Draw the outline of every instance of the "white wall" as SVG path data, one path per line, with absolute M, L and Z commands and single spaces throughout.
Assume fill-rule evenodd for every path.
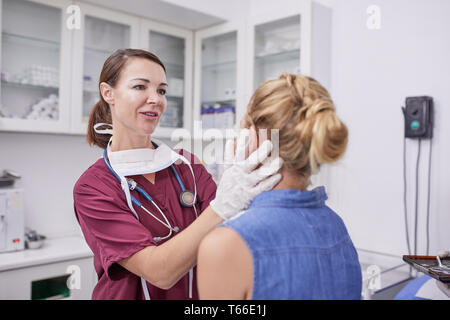
M 79 228 L 74 213 L 72 191 L 77 178 L 101 155 L 100 148 L 88 147 L 85 137 L 77 136 L 23 133 L 0 133 L 0 148 L 1 152 L 0 163 L 0 169 L 11 169 L 21 174 L 22 178 L 18 184 L 24 189 L 25 217 L 26 226 L 35 229 L 40 233 L 52 238 L 65 236 L 79 233 Z
M 450 24 L 449 16 L 450 0 L 346 0 L 334 1 L 332 93 L 339 113 L 348 125 L 350 134 L 349 147 L 343 162 L 329 169 L 332 182 L 329 187 L 330 203 L 343 217 L 356 246 L 363 249 L 396 255 L 407 254 L 403 207 L 403 169 L 402 160 L 404 123 L 401 109 L 407 96 L 431 95 L 434 99 L 436 115 L 434 132 L 431 187 L 430 254 L 435 254 L 437 250 L 450 246 L 450 196 L 450 171 L 447 166 L 450 155 L 450 128 L 447 123 L 450 118 L 450 44 L 449 38 Z M 429 141 L 422 143 L 419 210 L 419 240 L 418 253 L 425 254 L 426 230 L 427 169 Z M 407 141 L 408 194 L 410 230 L 413 231 L 415 162 L 417 153 L 417 141 Z M 381 8 L 381 30 L 369 30 L 366 26 L 367 15 L 366 10 L 373 3 Z
M 24 197 L 25 223 L 27 227 L 34 229 L 50 238 L 62 237 L 72 235 L 81 234 L 73 209 L 73 186 L 83 172 L 101 156 L 103 152 L 100 148 L 88 145 L 84 136 L 25 133 L 10 133 L 0 132 L 0 173 L 4 169 L 9 169 L 21 173 L 22 179 L 16 184 L 24 189 Z M 170 140 L 160 139 L 169 145 L 173 145 Z

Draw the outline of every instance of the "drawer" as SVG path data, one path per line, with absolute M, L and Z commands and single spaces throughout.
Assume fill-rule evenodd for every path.
M 52 287 L 64 285 L 69 289 L 65 289 L 66 296 L 55 294 L 53 299 L 63 299 L 86 300 L 91 299 L 93 289 L 95 286 L 97 279 L 93 263 L 93 257 L 63 261 L 59 262 L 16 269 L 0 272 L 0 300 L 29 300 L 33 297 L 38 298 L 46 297 L 46 292 L 54 292 Z M 63 277 L 68 277 L 67 281 Z

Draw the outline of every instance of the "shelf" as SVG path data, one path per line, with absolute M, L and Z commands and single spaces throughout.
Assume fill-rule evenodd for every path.
M 19 251 L 3 253 L 0 254 L 0 271 L 4 271 L 14 269 L 46 264 L 69 260 L 75 259 L 88 258 L 94 256 L 83 237 L 72 236 L 74 237 L 69 237 L 50 239 L 45 240 L 43 247 L 39 249 L 28 249 Z
M 60 42 L 55 41 L 41 38 L 37 38 L 29 36 L 22 35 L 9 33 L 7 32 L 2 32 L 2 41 L 13 41 L 29 45 L 44 47 L 52 49 L 59 50 L 60 44 Z
M 202 68 L 204 70 L 212 71 L 216 71 L 216 69 L 218 69 L 222 70 L 227 69 L 236 68 L 237 62 L 235 61 L 226 61 L 224 62 L 219 62 L 219 63 L 203 65 Z
M 168 94 L 166 95 L 167 99 L 177 99 L 181 100 L 185 98 L 182 96 L 177 96 Z
M 236 102 L 236 98 L 230 97 L 217 97 L 215 98 L 210 98 L 202 99 L 202 104 L 217 103 L 226 103 L 230 102 L 235 104 Z
M 179 64 L 167 62 L 163 62 L 167 70 L 176 69 L 178 70 L 176 71 L 183 70 L 184 70 L 185 66 L 183 64 Z
M 298 60 L 300 56 L 300 49 L 295 49 L 293 50 L 285 51 L 273 53 L 262 55 L 255 56 L 255 61 L 259 63 L 276 62 L 283 62 L 289 60 Z
M 2 79 L 1 84 L 2 82 L 2 88 L 3 86 L 7 87 L 25 89 L 45 90 L 59 90 L 59 87 L 50 86 L 40 85 L 26 84 L 17 82 L 3 81 Z
M 84 88 L 83 91 L 84 93 L 93 94 L 99 94 L 99 93 L 98 89 L 88 89 Z
M 115 50 L 110 51 L 106 49 L 90 47 L 88 46 L 84 46 L 84 49 L 88 52 L 90 52 L 98 54 L 107 55 L 107 56 L 111 55 L 114 51 Z

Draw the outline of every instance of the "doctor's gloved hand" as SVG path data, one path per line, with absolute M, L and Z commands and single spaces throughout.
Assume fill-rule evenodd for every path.
M 450 287 L 448 283 L 447 284 L 440 281 L 436 280 L 436 284 L 439 289 L 450 298 Z M 450 250 L 441 250 L 437 255 L 441 258 L 450 257 Z
M 212 208 L 222 219 L 227 220 L 231 218 L 247 208 L 255 196 L 265 191 L 271 190 L 281 179 L 281 174 L 277 173 L 282 165 L 282 159 L 278 157 L 272 159 L 268 158 L 273 148 L 273 143 L 269 140 L 264 141 L 259 148 L 254 151 L 247 157 L 249 144 L 255 145 L 255 141 L 249 141 L 250 131 L 247 129 L 242 129 L 237 141 L 236 152 L 234 152 L 234 142 L 230 140 L 226 142 L 225 151 L 225 170 L 217 188 L 216 197 L 210 204 Z M 256 139 L 256 133 L 253 138 Z

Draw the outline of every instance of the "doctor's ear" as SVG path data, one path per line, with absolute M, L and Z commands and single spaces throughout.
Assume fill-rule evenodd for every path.
M 100 83 L 100 92 L 104 100 L 111 106 L 114 104 L 114 94 L 113 89 L 110 85 L 105 82 L 101 82 L 103 83 Z

